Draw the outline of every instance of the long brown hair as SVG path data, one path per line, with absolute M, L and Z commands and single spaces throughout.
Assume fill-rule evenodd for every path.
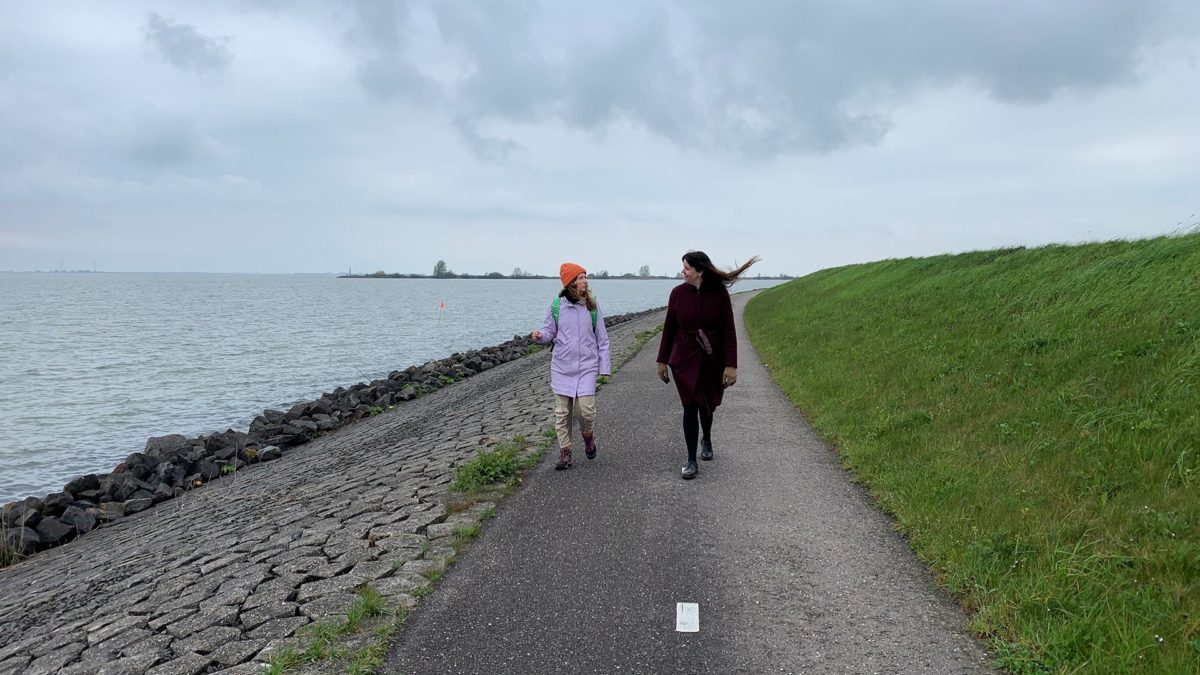
M 758 256 L 753 256 L 745 263 L 736 269 L 728 271 L 721 270 L 714 265 L 708 255 L 702 251 L 689 251 L 681 257 L 689 266 L 702 273 L 701 286 L 708 285 L 712 283 L 719 283 L 728 288 L 750 267 L 761 260 Z
M 571 283 L 564 287 L 559 296 L 565 297 L 569 302 L 574 303 L 579 302 L 581 299 L 576 292 L 574 288 L 574 279 Z M 596 308 L 596 301 L 589 286 L 588 290 L 582 299 L 585 303 L 589 311 L 594 311 Z

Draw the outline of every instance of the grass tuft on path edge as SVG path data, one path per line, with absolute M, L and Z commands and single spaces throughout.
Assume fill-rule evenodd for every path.
M 746 308 L 746 323 L 754 345 L 784 391 L 839 453 L 844 464 L 906 533 L 919 556 L 931 565 L 943 585 L 971 612 L 971 628 L 987 639 L 1000 665 L 1015 673 L 1200 673 L 1200 233 L 1143 240 L 996 250 L 872 263 L 825 270 L 760 293 Z

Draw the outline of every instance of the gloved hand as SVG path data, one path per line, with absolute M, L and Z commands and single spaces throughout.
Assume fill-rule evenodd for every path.
M 665 383 L 669 383 L 670 381 L 667 364 L 659 362 L 657 365 L 657 373 L 659 378 Z
M 723 374 L 723 386 L 726 388 L 733 386 L 737 380 L 737 369 L 732 367 L 725 367 Z

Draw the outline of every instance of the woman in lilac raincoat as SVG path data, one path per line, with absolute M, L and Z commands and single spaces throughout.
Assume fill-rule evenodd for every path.
M 572 427 L 574 415 L 580 416 L 580 429 L 588 459 L 594 459 L 597 451 L 592 429 L 596 411 L 595 400 L 597 377 L 611 375 L 609 342 L 603 318 L 594 297 L 589 291 L 586 270 L 577 264 L 568 262 L 559 267 L 563 289 L 550 305 L 542 329 L 531 333 L 532 340 L 540 344 L 552 344 L 551 373 L 551 387 L 555 397 L 555 427 L 560 450 L 556 470 L 570 469 L 572 458 Z

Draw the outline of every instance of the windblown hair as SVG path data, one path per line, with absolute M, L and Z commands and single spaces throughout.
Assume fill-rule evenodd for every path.
M 702 287 L 718 282 L 728 289 L 747 269 L 760 260 L 759 256 L 754 256 L 738 268 L 728 271 L 721 270 L 714 265 L 708 255 L 702 251 L 689 251 L 682 256 L 682 260 L 694 269 L 702 273 Z
M 572 283 L 563 288 L 559 295 L 566 298 L 569 302 L 574 303 L 579 302 L 581 298 L 579 297 L 574 288 L 574 280 Z M 589 311 L 595 310 L 597 305 L 590 287 L 582 299 L 585 303 Z

